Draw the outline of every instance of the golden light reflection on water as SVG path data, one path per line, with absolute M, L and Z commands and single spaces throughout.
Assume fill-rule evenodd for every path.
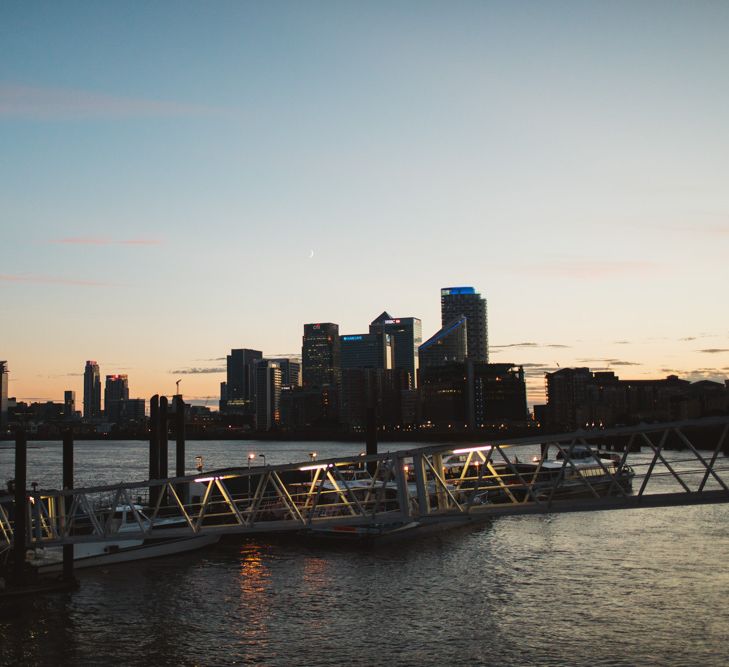
M 263 562 L 261 545 L 256 544 L 246 544 L 241 547 L 241 559 L 239 577 L 239 581 L 241 593 L 249 599 L 265 596 L 270 584 L 270 572 Z
M 302 577 L 304 583 L 308 585 L 318 585 L 326 583 L 326 575 L 329 564 L 325 559 L 309 557 L 304 560 L 303 574 Z
M 242 622 L 237 626 L 236 631 L 243 643 L 263 650 L 268 646 L 269 638 L 269 620 L 271 584 L 271 573 L 264 561 L 262 545 L 254 543 L 246 543 L 241 546 L 240 555 L 240 567 L 238 575 L 238 580 L 240 592 L 240 608 L 243 613 Z

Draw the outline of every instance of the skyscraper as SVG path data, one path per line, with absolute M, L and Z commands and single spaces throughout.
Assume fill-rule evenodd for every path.
M 401 318 L 393 318 L 386 312 L 384 312 L 369 325 L 370 333 L 386 333 L 392 335 L 394 351 L 394 368 L 406 370 L 409 375 L 409 385 L 411 389 L 417 387 L 417 373 L 419 366 L 418 349 L 422 342 L 422 325 L 420 319 L 411 317 Z
M 76 392 L 71 390 L 66 390 L 64 393 L 64 415 L 66 419 L 73 419 L 75 416 L 75 411 Z
M 281 370 L 281 376 L 282 386 L 295 387 L 301 387 L 301 362 L 299 358 L 285 357 L 279 357 L 277 358 L 271 358 L 270 361 L 274 361 L 278 363 Z
M 99 365 L 96 361 L 88 360 L 86 363 L 84 374 L 84 395 L 83 402 L 85 419 L 92 419 L 101 415 L 101 389 Z
M 340 351 L 339 328 L 338 324 L 330 323 L 313 323 L 304 325 L 304 332 L 302 344 L 302 358 L 303 384 L 305 388 L 313 387 L 334 386 L 338 384 L 340 369 Z
M 120 421 L 122 407 L 122 403 L 129 400 L 128 375 L 123 375 L 115 374 L 106 376 L 104 396 L 104 412 L 107 420 L 114 422 Z
M 263 359 L 256 362 L 255 367 L 255 395 L 256 429 L 266 431 L 280 424 L 280 401 L 282 381 L 281 367 L 277 361 L 267 359 Z
M 227 358 L 226 401 L 226 410 L 253 415 L 255 410 L 255 363 L 262 359 L 262 351 L 244 348 L 242 349 L 232 349 Z
M 393 339 L 388 333 L 376 333 L 360 334 L 340 336 L 340 366 L 342 370 L 358 368 L 385 369 L 393 369 Z
M 419 359 L 421 371 L 430 368 L 452 363 L 463 363 L 466 357 L 467 348 L 468 322 L 466 317 L 462 315 L 445 324 L 436 334 L 435 334 L 419 347 Z
M 468 322 L 467 331 L 467 355 L 470 360 L 477 362 L 488 363 L 487 303 L 473 287 L 450 287 L 441 289 L 441 312 L 442 326 L 462 315 L 466 316 Z
M 8 387 L 9 373 L 7 361 L 0 361 L 0 431 L 4 432 L 8 424 Z

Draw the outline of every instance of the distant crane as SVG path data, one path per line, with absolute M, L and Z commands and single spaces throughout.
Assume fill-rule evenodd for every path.
M 175 384 L 176 384 L 176 395 L 178 395 L 180 394 L 179 387 L 180 383 L 182 380 L 183 379 L 178 379 Z

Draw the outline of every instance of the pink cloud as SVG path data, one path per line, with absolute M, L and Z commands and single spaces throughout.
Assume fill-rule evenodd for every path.
M 556 260 L 534 264 L 526 267 L 520 267 L 519 270 L 543 276 L 549 276 L 584 279 L 596 279 L 613 276 L 655 272 L 661 266 L 652 262 L 637 260 Z
M 48 276 L 27 275 L 7 274 L 0 274 L 0 282 L 19 283 L 46 284 L 52 284 L 67 285 L 89 287 L 96 287 L 111 286 L 110 283 L 71 279 Z
M 134 246 L 153 245 L 158 245 L 162 242 L 157 239 L 145 239 L 141 238 L 135 239 L 125 239 L 117 240 L 99 237 L 66 237 L 68 238 L 54 239 L 50 242 L 55 244 L 78 245 L 130 245 Z
M 0 83 L 0 117 L 12 117 L 45 120 L 64 120 L 82 118 L 108 118 L 155 117 L 210 114 L 220 112 L 210 108 L 201 106 L 139 98 L 120 97 L 76 89 L 4 83 Z

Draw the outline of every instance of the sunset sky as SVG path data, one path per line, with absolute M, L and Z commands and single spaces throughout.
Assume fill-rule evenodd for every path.
M 185 397 L 216 405 L 226 352 L 235 347 L 253 347 L 267 354 L 299 353 L 304 322 L 337 321 L 341 333 L 360 333 L 381 312 L 422 318 L 424 340 L 440 327 L 440 287 L 471 284 L 487 298 L 492 360 L 526 365 L 530 403 L 543 401 L 544 371 L 574 365 L 614 369 L 622 378 L 657 378 L 673 372 L 689 379 L 729 377 L 729 3 L 723 2 L 124 2 L 4 2 L 0 7 L 0 358 L 9 361 L 11 396 L 26 400 L 62 400 L 63 389 L 75 389 L 80 405 L 84 360 L 96 359 L 103 374 L 127 373 L 132 397 L 173 392 L 178 378 Z

